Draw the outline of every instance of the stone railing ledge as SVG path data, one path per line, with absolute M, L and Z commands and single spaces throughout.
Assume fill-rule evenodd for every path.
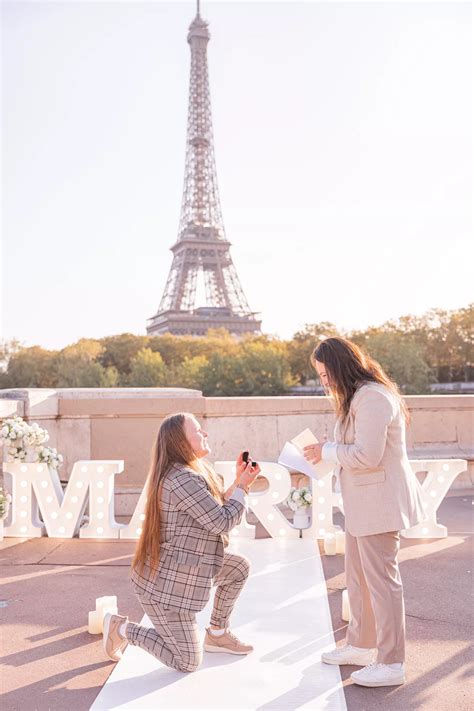
M 125 387 L 123 388 L 79 388 L 57 389 L 55 392 L 60 400 L 79 400 L 81 399 L 94 400 L 152 399 L 181 398 L 202 398 L 202 394 L 199 390 L 183 388 Z
M 439 409 L 444 410 L 472 410 L 473 404 L 472 395 L 466 394 L 459 394 L 455 395 L 413 395 L 403 396 L 411 412 L 422 410 L 435 410 Z
M 23 417 L 25 408 L 24 407 L 24 401 L 20 400 L 2 398 L 0 394 L 0 418 L 2 419 L 17 416 Z
M 190 411 L 199 416 L 203 416 L 205 409 L 205 399 L 200 391 L 182 388 L 133 388 L 105 389 L 76 389 L 58 390 L 59 406 L 59 414 L 64 417 L 115 417 L 144 416 L 163 417 L 173 412 L 180 411 Z
M 295 415 L 308 413 L 316 413 L 333 414 L 333 408 L 328 398 L 324 396 L 295 397 L 291 396 L 257 397 L 210 397 L 206 398 L 206 417 L 234 417 L 268 415 Z
M 58 399 L 56 389 L 40 388 L 9 389 L 0 391 L 0 399 L 15 400 L 23 403 L 23 416 L 30 418 L 44 416 L 58 416 Z

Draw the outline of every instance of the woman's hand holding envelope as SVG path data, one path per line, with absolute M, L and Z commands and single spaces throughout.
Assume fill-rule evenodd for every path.
M 308 445 L 303 448 L 303 452 L 305 459 L 313 464 L 318 464 L 322 459 L 322 451 L 323 443 L 317 443 Z

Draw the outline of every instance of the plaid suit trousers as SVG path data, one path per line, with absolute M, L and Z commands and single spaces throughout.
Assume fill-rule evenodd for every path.
M 147 628 L 134 623 L 128 623 L 125 634 L 129 643 L 146 650 L 166 665 L 183 672 L 192 672 L 198 668 L 202 660 L 202 652 L 195 612 L 185 609 L 171 608 L 151 600 L 148 595 L 144 596 L 137 587 L 136 593 L 141 605 L 153 624 L 153 628 Z M 210 624 L 217 627 L 224 628 L 228 626 L 230 617 L 236 601 L 250 573 L 250 563 L 246 557 L 225 551 L 223 565 L 213 582 L 217 587 Z

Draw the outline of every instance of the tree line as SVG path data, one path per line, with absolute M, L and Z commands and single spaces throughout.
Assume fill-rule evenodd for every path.
M 238 340 L 222 329 L 210 330 L 205 337 L 175 336 L 168 334 L 152 337 L 127 333 L 98 339 L 83 339 L 60 350 L 48 350 L 39 346 L 25 347 L 14 340 L 0 345 L 0 361 L 3 365 L 0 380 L 0 388 L 149 387 L 181 387 L 201 390 L 205 396 L 271 396 L 289 393 L 293 387 L 314 382 L 315 374 L 309 362 L 310 353 L 322 338 L 338 335 L 348 337 L 370 353 L 397 383 L 405 394 L 429 393 L 432 382 L 474 381 L 473 343 L 474 325 L 474 303 L 465 308 L 452 311 L 433 309 L 421 316 L 404 316 L 364 330 L 344 332 L 329 322 L 307 325 L 288 341 L 267 335 L 249 335 Z

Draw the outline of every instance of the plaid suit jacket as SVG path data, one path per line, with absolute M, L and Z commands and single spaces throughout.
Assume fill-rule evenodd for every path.
M 162 482 L 160 498 L 160 558 L 158 567 L 154 572 L 148 564 L 141 572 L 132 569 L 131 580 L 139 596 L 171 608 L 201 611 L 209 600 L 213 577 L 219 572 L 224 560 L 224 549 L 223 536 L 241 521 L 244 509 L 244 493 L 239 489 L 221 506 L 210 492 L 205 478 L 186 466 L 177 464 L 172 466 Z

